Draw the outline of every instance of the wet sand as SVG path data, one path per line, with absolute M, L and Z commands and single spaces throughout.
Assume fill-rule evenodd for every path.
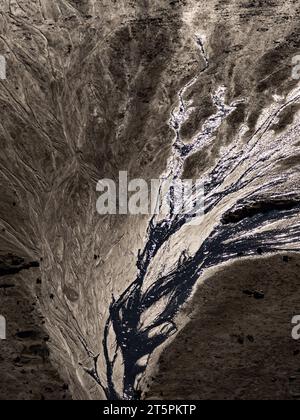
M 149 383 L 149 389 L 144 398 L 149 399 L 174 400 L 178 399 L 215 400 L 300 400 L 300 342 L 292 339 L 292 318 L 300 313 L 300 256 L 293 254 L 260 259 L 249 262 L 237 262 L 208 277 L 202 286 L 200 285 L 190 304 L 184 310 L 190 321 L 163 353 L 159 362 L 158 372 Z

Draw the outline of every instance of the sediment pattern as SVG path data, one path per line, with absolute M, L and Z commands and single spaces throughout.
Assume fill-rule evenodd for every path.
M 300 52 L 299 2 L 289 1 L 210 1 L 181 0 L 168 2 L 124 1 L 4 1 L 0 5 L 0 49 L 7 61 L 7 80 L 0 80 L 1 140 L 0 172 L 1 176 L 0 241 L 1 256 L 17 258 L 14 268 L 0 265 L 5 283 L 14 275 L 36 276 L 34 269 L 38 269 L 40 282 L 30 282 L 30 293 L 38 303 L 49 337 L 48 346 L 51 356 L 75 399 L 120 398 L 131 399 L 140 398 L 151 363 L 182 327 L 181 309 L 190 299 L 207 270 L 242 259 L 246 266 L 249 258 L 299 250 L 299 105 L 300 97 L 299 82 L 292 78 L 292 57 Z M 99 216 L 96 211 L 96 183 L 101 178 L 117 179 L 120 170 L 127 170 L 131 178 L 160 179 L 162 192 L 167 182 L 181 178 L 201 178 L 205 183 L 205 215 L 192 224 L 190 215 L 174 215 L 169 217 Z

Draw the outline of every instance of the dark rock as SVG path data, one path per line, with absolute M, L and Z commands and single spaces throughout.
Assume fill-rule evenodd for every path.
M 37 339 L 39 337 L 39 333 L 36 331 L 21 331 L 17 333 L 16 336 L 21 339 Z
M 265 298 L 265 294 L 262 292 L 255 291 L 253 295 L 256 300 L 261 300 Z

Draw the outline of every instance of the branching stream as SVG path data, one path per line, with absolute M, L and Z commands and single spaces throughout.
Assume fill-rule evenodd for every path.
M 149 223 L 144 248 L 137 257 L 137 276 L 130 286 L 117 298 L 112 298 L 103 338 L 103 354 L 95 356 L 89 352 L 89 356 L 93 359 L 93 369 L 86 369 L 102 388 L 108 399 L 139 399 L 139 385 L 152 353 L 177 332 L 176 317 L 182 306 L 191 296 L 194 287 L 205 270 L 242 257 L 247 258 L 263 253 L 268 254 L 287 251 L 300 251 L 299 197 L 296 182 L 294 190 L 286 186 L 295 174 L 293 168 L 278 172 L 279 163 L 300 149 L 297 139 L 299 128 L 297 121 L 284 133 L 276 137 L 271 128 L 281 113 L 290 105 L 300 101 L 300 90 L 296 89 L 283 100 L 276 101 L 262 114 L 255 132 L 247 142 L 243 140 L 248 128 L 242 125 L 238 137 L 228 146 L 224 146 L 220 151 L 220 157 L 215 166 L 205 173 L 205 215 L 197 229 L 201 235 L 201 244 L 193 256 L 184 248 L 178 262 L 166 272 L 152 278 L 149 268 L 171 239 L 183 231 L 195 214 L 172 214 L 167 217 L 153 216 Z M 161 192 L 166 183 L 181 178 L 186 160 L 192 155 L 209 146 L 214 140 L 220 126 L 227 117 L 234 112 L 244 98 L 226 105 L 226 87 L 219 87 L 212 98 L 216 111 L 204 124 L 200 132 L 188 143 L 183 142 L 181 135 L 182 126 L 189 118 L 192 104 L 185 99 L 186 93 L 209 67 L 209 59 L 206 54 L 203 41 L 198 36 L 197 44 L 206 66 L 178 94 L 178 108 L 171 113 L 170 125 L 175 132 L 172 153 L 165 172 L 161 177 Z M 115 371 L 120 360 L 124 370 L 121 393 L 115 381 Z M 105 376 L 98 368 L 98 358 L 104 356 L 106 366 Z M 144 317 L 151 312 L 152 316 Z

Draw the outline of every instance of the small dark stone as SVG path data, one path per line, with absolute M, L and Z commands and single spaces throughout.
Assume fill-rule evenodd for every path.
M 265 298 L 265 294 L 262 292 L 256 292 L 258 291 L 254 292 L 253 296 L 256 300 L 260 300 Z
M 243 345 L 244 343 L 244 337 L 242 336 L 238 336 L 238 340 L 237 340 L 240 345 Z
M 289 257 L 288 256 L 284 256 L 283 258 L 283 262 L 288 263 L 289 261 Z
M 17 338 L 24 339 L 29 339 L 29 338 L 33 339 L 38 337 L 38 332 L 29 330 L 30 331 L 21 331 L 16 334 Z
M 30 265 L 30 267 L 35 268 L 41 267 L 40 266 L 39 262 L 35 261 L 33 261 L 29 263 Z
M 253 296 L 253 291 L 248 290 L 244 290 L 243 293 L 244 294 L 248 296 Z

